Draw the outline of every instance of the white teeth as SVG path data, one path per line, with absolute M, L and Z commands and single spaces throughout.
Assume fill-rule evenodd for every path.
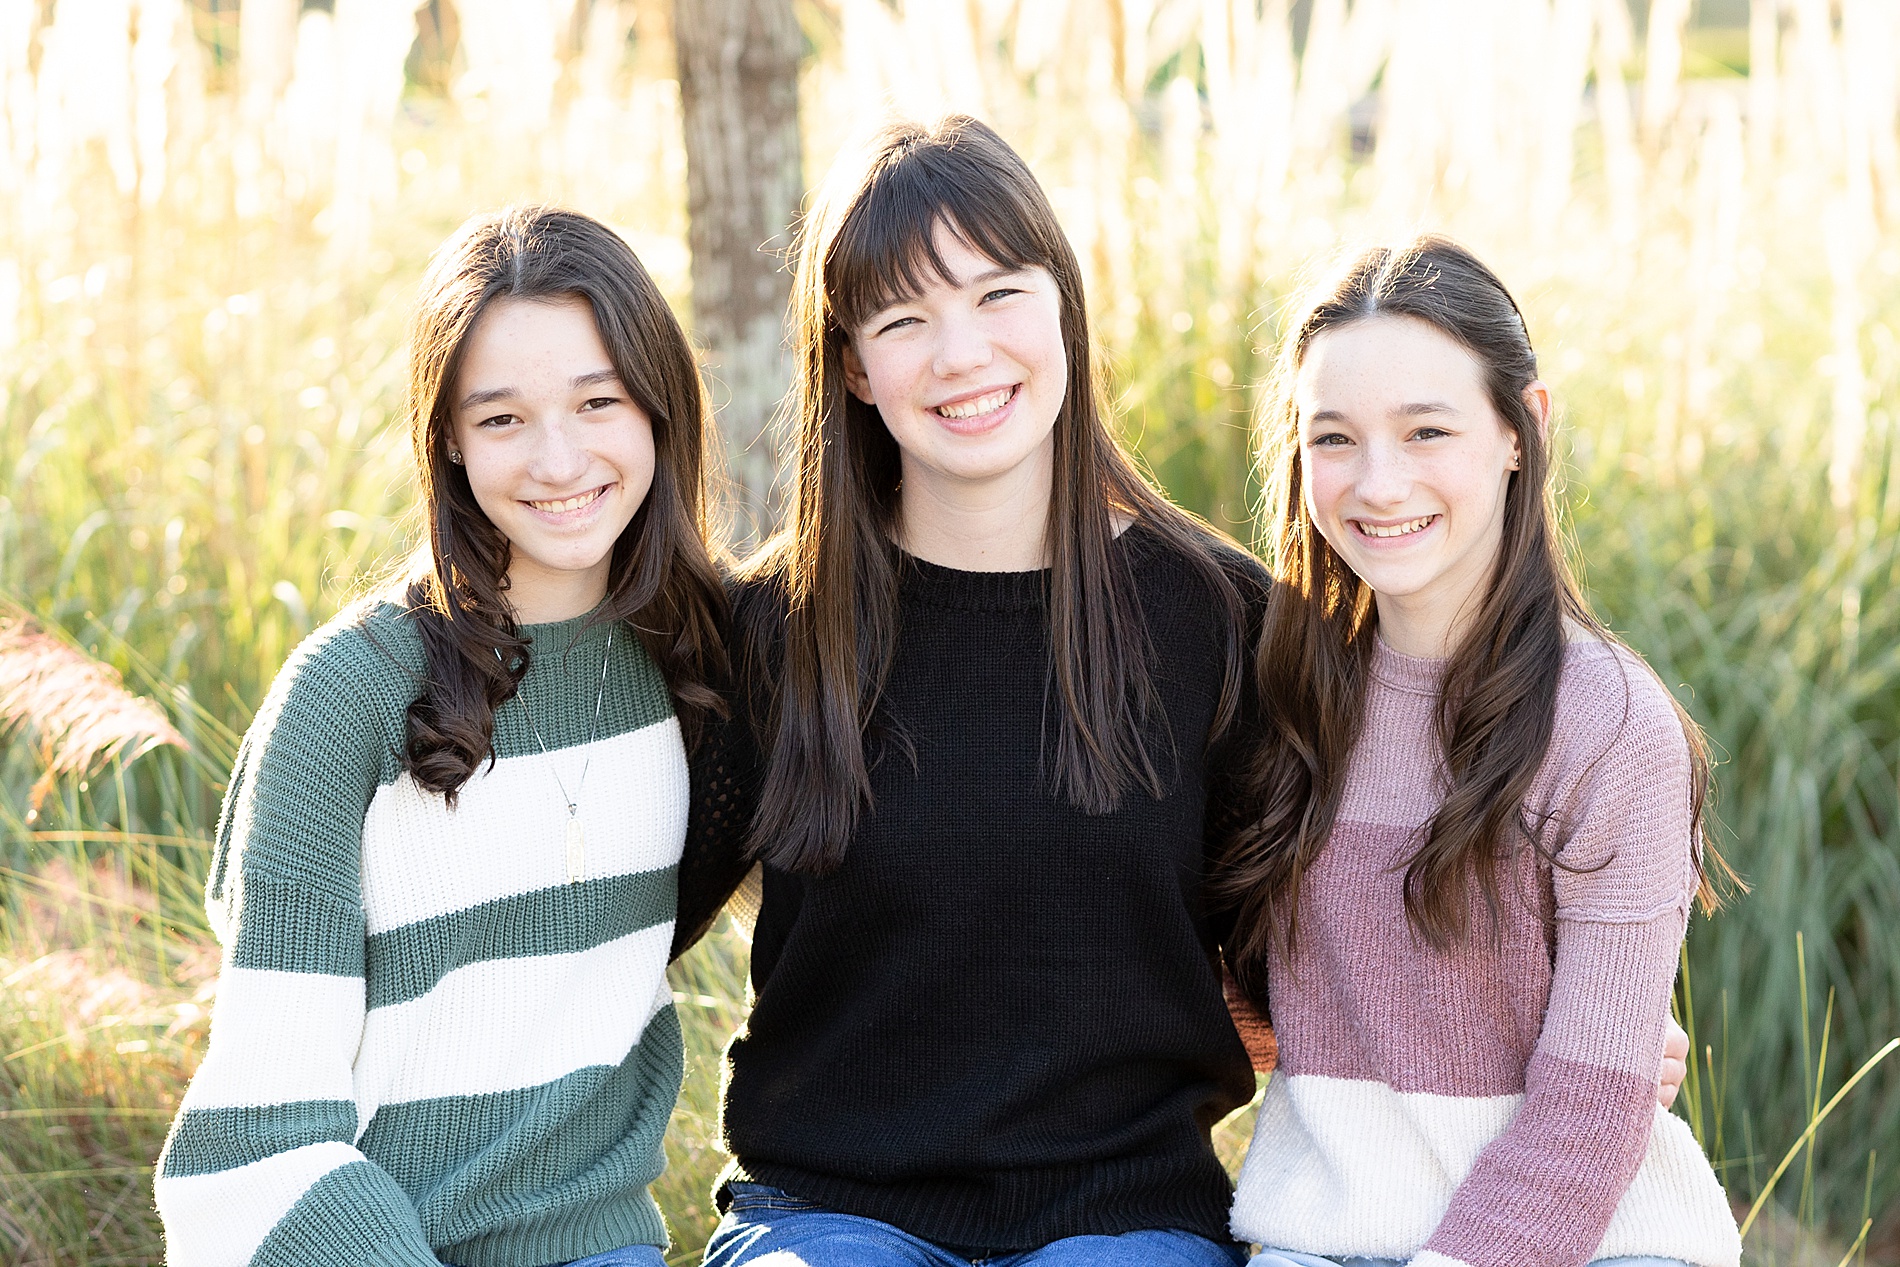
M 1008 388 L 954 405 L 937 406 L 936 412 L 945 419 L 956 420 L 965 419 L 994 411 L 1007 403 L 1013 394 L 1015 388 Z
M 561 513 L 580 508 L 593 502 L 606 490 L 602 487 L 576 497 L 555 501 L 528 501 L 531 506 L 545 513 Z
M 1387 526 L 1377 526 L 1360 520 L 1358 526 L 1365 535 L 1377 538 L 1388 538 L 1409 535 L 1423 529 L 1435 519 L 1436 515 L 1429 515 L 1399 524 Z

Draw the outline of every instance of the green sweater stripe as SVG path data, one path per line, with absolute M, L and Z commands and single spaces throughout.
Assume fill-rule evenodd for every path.
M 520 1267 L 563 1262 L 631 1244 L 668 1245 L 667 1226 L 646 1189 L 665 1169 L 663 1135 L 684 1068 L 677 1011 L 669 1004 L 652 1017 L 638 1050 L 614 1071 L 578 1071 L 542 1089 L 562 1107 L 553 1111 L 545 1101 L 534 1101 L 525 1121 L 542 1112 L 565 1119 L 558 1133 L 503 1132 L 482 1155 L 464 1159 L 467 1172 L 501 1164 L 540 1178 L 540 1194 L 559 1194 L 559 1201 L 537 1196 L 540 1213 L 526 1214 L 504 1231 L 456 1242 L 450 1227 L 442 1258 L 466 1267 Z M 415 1130 L 434 1131 L 447 1148 L 461 1114 L 498 1111 L 502 1106 L 474 1106 L 469 1098 L 408 1119 Z M 507 1202 L 511 1190 L 493 1184 L 494 1200 Z M 419 1201 L 426 1217 L 437 1198 L 433 1194 Z M 402 1106 L 403 1115 L 426 1108 L 417 1104 Z
M 582 1068 L 539 1086 L 386 1105 L 377 1110 L 360 1143 L 365 1152 L 380 1157 L 389 1173 L 423 1207 L 458 1198 L 462 1188 L 497 1193 L 562 1185 L 594 1167 L 622 1141 L 643 1139 L 656 1147 L 665 1127 L 665 1115 L 652 1116 L 658 1106 L 669 1111 L 683 1068 L 677 1014 L 670 1002 L 652 1016 L 640 1041 L 619 1065 Z M 661 1167 L 657 1160 L 648 1167 L 656 1174 Z
M 327 1141 L 350 1141 L 357 1125 L 356 1107 L 351 1101 L 313 1100 L 285 1104 L 188 1110 L 181 1115 L 166 1146 L 161 1174 L 169 1179 L 206 1174 L 250 1164 L 272 1155 Z
M 643 1190 L 639 1192 L 619 1192 L 596 1202 L 527 1215 L 505 1235 L 483 1235 L 445 1245 L 441 1250 L 442 1261 L 465 1267 L 540 1267 L 544 1264 L 563 1264 L 626 1246 L 649 1245 L 665 1250 L 670 1240 L 665 1220 L 654 1200 Z
M 233 968 L 360 987 L 370 1006 L 415 1006 L 423 1024 L 363 1029 L 349 1069 L 349 1042 L 334 1042 L 325 1086 L 358 1086 L 368 1122 L 351 1102 L 303 1100 L 258 1107 L 252 1088 L 300 1087 L 268 1066 L 309 1056 L 284 1044 L 269 1006 L 220 1011 L 211 1045 L 243 1059 L 205 1061 L 173 1137 L 155 1185 L 156 1203 L 174 1244 L 255 1267 L 385 1264 L 394 1267 L 543 1267 L 630 1243 L 666 1244 L 665 1225 L 644 1186 L 665 1167 L 662 1137 L 683 1071 L 679 1026 L 670 1003 L 648 1017 L 644 1001 L 668 999 L 661 956 L 634 982 L 620 960 L 594 962 L 578 953 L 665 931 L 675 912 L 678 855 L 666 839 L 643 843 L 636 874 L 599 875 L 579 885 L 508 881 L 520 834 L 483 815 L 456 814 L 437 797 L 402 789 L 407 710 L 426 675 L 415 619 L 389 604 L 363 603 L 306 640 L 286 663 L 245 738 L 222 816 L 207 905 Z M 572 768 L 575 746 L 652 731 L 651 740 L 592 751 L 584 805 L 593 821 L 651 827 L 684 819 L 685 769 L 666 684 L 631 628 L 578 620 L 523 628 L 534 648 L 519 695 L 496 711 L 493 748 L 500 759 L 532 759 L 535 777 L 553 780 L 541 743 Z M 542 957 L 579 998 L 601 1000 L 585 1017 L 595 1031 L 640 1036 L 631 1051 L 611 1042 L 578 1059 L 512 1009 L 541 1010 L 542 998 L 477 1000 L 478 1016 L 440 1012 L 453 1004 L 440 986 L 461 967 L 508 959 L 533 981 Z M 444 1049 L 439 1035 L 493 1032 L 505 1051 L 522 1047 L 520 1073 L 476 1085 L 546 1082 L 478 1095 L 402 1100 L 464 1085 L 451 1073 L 464 1054 Z M 278 1185 L 302 1171 L 269 1162 L 314 1146 L 348 1162 L 313 1179 L 269 1233 L 220 1212 L 292 1200 Z M 463 882 L 494 875 L 494 885 L 458 886 L 449 902 L 429 890 L 438 869 L 406 870 L 395 862 L 416 848 L 442 848 Z M 368 936 L 365 887 L 390 911 L 415 911 L 405 924 Z M 382 793 L 402 798 L 367 833 L 365 815 Z M 287 1004 L 302 983 L 285 980 Z
M 368 1267 L 441 1267 L 422 1234 L 405 1230 L 416 1225 L 414 1210 L 388 1177 L 373 1164 L 363 1160 L 330 1171 L 299 1198 L 254 1253 L 248 1267 L 309 1267 L 313 1264 L 361 1263 Z M 405 1229 L 392 1236 L 391 1228 Z
M 537 637 L 528 674 L 517 697 L 503 704 L 494 715 L 493 748 L 499 757 L 539 755 L 544 741 L 549 752 L 585 744 L 591 735 L 597 739 L 619 736 L 666 720 L 676 715 L 662 675 L 624 625 L 615 630 L 610 654 L 607 648 L 607 626 L 598 624 L 575 635 L 569 650 L 566 636 L 547 634 Z M 601 689 L 603 652 L 608 666 L 605 688 Z M 598 727 L 594 724 L 597 700 L 602 714 Z
M 430 992 L 448 971 L 482 961 L 576 953 L 670 921 L 677 906 L 677 866 L 652 871 L 607 877 L 506 897 L 375 934 L 367 940 L 367 1006 L 374 1008 L 405 1002 Z
M 281 881 L 248 872 L 242 878 L 242 897 L 235 944 L 230 951 L 233 963 L 240 968 L 351 977 L 361 977 L 365 970 L 364 919 L 360 903 L 345 903 L 301 883 Z

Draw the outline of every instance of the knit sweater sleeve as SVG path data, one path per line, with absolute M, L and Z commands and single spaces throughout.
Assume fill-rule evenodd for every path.
M 393 1177 L 358 1151 L 361 1124 L 353 1093 L 353 1066 L 365 1020 L 365 921 L 359 889 L 363 818 L 389 758 L 388 722 L 366 705 L 354 677 L 353 632 L 332 630 L 304 645 L 280 674 L 242 745 L 219 825 L 207 903 L 224 949 L 209 1049 L 186 1094 L 159 1161 L 155 1186 L 171 1267 L 233 1267 L 270 1264 L 430 1267 L 437 1262 L 413 1204 Z
M 1606 647 L 1566 675 L 1548 770 L 1556 769 L 1555 961 L 1546 1018 L 1525 1075 L 1524 1102 L 1507 1129 L 1482 1151 L 1414 1267 L 1575 1267 L 1590 1261 L 1644 1157 L 1657 1115 L 1654 1097 L 1673 980 L 1694 888 L 1689 756 L 1684 736 L 1664 689 L 1633 656 Z
M 676 959 L 697 943 L 710 929 L 753 865 L 746 853 L 746 840 L 756 806 L 763 762 L 745 710 L 735 706 L 730 717 L 710 723 L 691 759 L 691 798 L 686 839 L 679 868 L 678 908 L 669 958 Z

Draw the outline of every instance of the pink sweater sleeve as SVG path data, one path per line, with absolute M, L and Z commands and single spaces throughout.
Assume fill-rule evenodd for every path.
M 1685 739 L 1664 690 L 1640 664 L 1607 648 L 1564 682 L 1548 771 L 1558 792 L 1550 838 L 1561 843 L 1553 879 L 1556 903 L 1555 964 L 1544 1024 L 1525 1076 L 1525 1100 L 1508 1129 L 1482 1151 L 1415 1265 L 1419 1267 L 1578 1267 L 1590 1260 L 1645 1154 L 1656 1112 L 1654 1096 L 1672 985 L 1695 882 L 1691 851 L 1689 758 Z

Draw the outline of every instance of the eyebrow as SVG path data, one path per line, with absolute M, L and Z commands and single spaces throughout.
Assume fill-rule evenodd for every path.
M 1423 401 L 1409 402 L 1392 411 L 1394 415 L 1401 417 L 1433 416 L 1443 414 L 1455 414 L 1459 411 L 1446 401 Z M 1346 414 L 1341 411 L 1328 409 L 1316 412 L 1307 419 L 1310 424 L 1344 422 L 1348 420 Z
M 459 401 L 456 407 L 461 411 L 516 397 L 519 393 L 515 387 L 498 387 L 471 392 Z M 619 374 L 610 367 L 578 375 L 570 380 L 570 387 L 577 388 L 619 382 Z
M 1027 264 L 1018 266 L 1001 264 L 966 278 L 942 277 L 943 281 L 953 289 L 959 290 L 982 285 L 1008 277 L 1017 276 L 1025 273 L 1035 266 Z M 872 325 L 883 315 L 892 309 L 914 302 L 918 299 L 919 295 L 896 295 L 882 302 L 872 309 L 859 324 L 860 328 Z
M 1030 266 L 999 265 L 961 281 L 960 288 L 986 284 L 993 281 L 1027 272 Z

